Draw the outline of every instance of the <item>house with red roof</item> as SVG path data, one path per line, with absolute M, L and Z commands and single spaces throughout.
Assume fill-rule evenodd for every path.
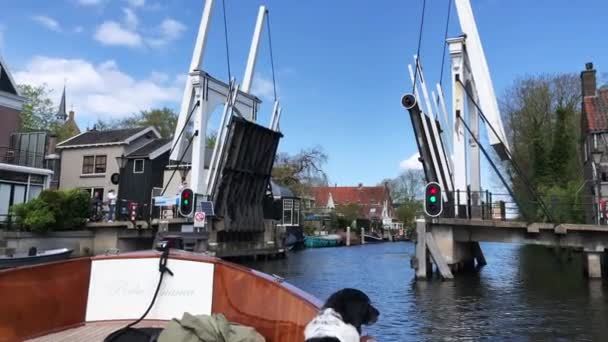
M 585 207 L 586 224 L 607 224 L 606 215 L 608 211 L 606 204 L 608 197 L 608 147 L 608 86 L 597 88 L 596 71 L 591 63 L 587 63 L 585 69 L 581 74 L 582 96 L 581 135 L 582 158 L 585 181 L 583 195 Z
M 359 205 L 359 213 L 361 219 L 367 219 L 371 221 L 382 221 L 384 225 L 391 225 L 395 216 L 392 200 L 389 189 L 387 185 L 375 186 L 364 186 L 360 184 L 357 186 L 336 186 L 314 187 L 311 189 L 315 202 L 315 207 L 323 209 L 332 210 L 341 205 L 355 204 Z

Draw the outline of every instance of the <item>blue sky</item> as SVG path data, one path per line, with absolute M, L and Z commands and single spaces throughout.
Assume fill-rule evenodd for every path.
M 264 2 L 249 0 L 226 0 L 232 73 L 241 81 L 258 6 L 263 3 L 269 7 L 279 96 L 284 108 L 281 125 L 284 135 L 280 150 L 292 153 L 316 145 L 322 146 L 330 158 L 325 168 L 332 183 L 346 185 L 360 182 L 370 185 L 400 173 L 400 163 L 417 152 L 408 114 L 400 107 L 400 95 L 412 89 L 406 67 L 415 55 L 422 0 L 389 1 L 317 0 L 304 1 L 270 0 Z M 18 82 L 45 83 L 55 89 L 54 100 L 58 101 L 63 82 L 67 79 L 68 107 L 74 106 L 81 129 L 100 118 L 117 118 L 142 109 L 161 106 L 178 108 L 203 5 L 203 0 L 63 0 L 51 1 L 29 0 L 7 1 L 0 13 L 0 51 Z M 579 72 L 587 61 L 593 61 L 600 73 L 608 70 L 608 47 L 605 30 L 608 2 L 601 0 L 578 2 L 563 0 L 523 1 L 471 0 L 498 97 L 518 77 L 533 73 Z M 428 0 L 421 56 L 428 82 L 433 85 L 439 78 L 447 0 Z M 221 1 L 217 0 L 203 69 L 217 77 L 227 79 Z M 265 101 L 259 118 L 266 125 L 272 101 L 272 88 L 268 41 L 264 35 L 253 91 Z M 454 9 L 449 32 L 451 36 L 460 34 Z

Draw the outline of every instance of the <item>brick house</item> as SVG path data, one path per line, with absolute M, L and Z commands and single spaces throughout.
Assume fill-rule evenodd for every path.
M 395 217 L 394 208 L 388 186 L 364 186 L 360 183 L 358 186 L 346 187 L 331 186 L 327 187 L 313 187 L 312 191 L 315 201 L 315 207 L 323 209 L 333 210 L 340 205 L 356 204 L 360 206 L 359 212 L 360 218 L 372 221 L 382 221 L 384 226 L 389 226 L 394 222 L 393 218 Z
M 582 96 L 581 135 L 581 152 L 585 183 L 582 191 L 585 207 L 585 215 L 586 223 L 593 224 L 606 224 L 606 207 L 605 202 L 608 198 L 608 156 L 606 152 L 608 148 L 608 87 L 597 88 L 596 71 L 591 63 L 587 63 L 585 69 L 581 74 Z
M 10 206 L 26 202 L 38 196 L 41 191 L 49 188 L 53 171 L 45 169 L 45 156 L 47 145 L 47 133 L 41 132 L 17 133 L 20 125 L 20 113 L 26 99 L 20 95 L 15 82 L 4 60 L 0 57 L 0 227 L 10 223 Z

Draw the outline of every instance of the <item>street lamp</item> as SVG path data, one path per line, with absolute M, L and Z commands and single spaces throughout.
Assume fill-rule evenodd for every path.
M 182 180 L 186 179 L 187 176 L 189 171 L 187 167 L 185 166 L 181 166 L 183 167 L 178 167 L 178 169 L 180 176 Z
M 601 161 L 603 153 L 603 152 L 599 150 L 595 150 L 590 154 L 592 154 L 593 162 L 598 168 Z
M 123 153 L 121 156 L 116 157 L 116 161 L 118 166 L 120 170 L 124 169 L 128 160 Z
M 600 165 L 603 154 L 603 152 L 596 148 L 592 153 L 593 162 L 595 169 L 595 178 L 597 190 L 596 192 L 597 202 L 597 225 L 601 224 L 601 184 L 600 171 L 601 173 Z

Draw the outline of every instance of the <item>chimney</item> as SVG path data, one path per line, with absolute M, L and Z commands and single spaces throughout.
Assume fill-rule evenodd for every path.
M 74 121 L 75 112 L 72 110 L 70 110 L 69 113 L 68 117 L 70 121 Z
M 581 72 L 582 92 L 583 97 L 588 96 L 595 96 L 597 87 L 596 80 L 596 71 L 594 68 L 593 63 L 590 62 L 585 64 L 585 71 Z

